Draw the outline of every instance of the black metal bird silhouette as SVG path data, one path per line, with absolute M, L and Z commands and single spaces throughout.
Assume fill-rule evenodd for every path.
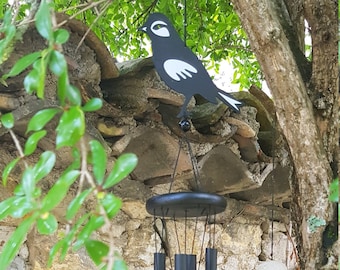
M 196 94 L 199 94 L 210 102 L 216 104 L 218 98 L 231 108 L 234 112 L 239 112 L 239 107 L 243 104 L 231 96 L 231 95 L 220 89 L 215 85 L 202 63 L 192 51 L 186 47 L 168 18 L 163 13 L 152 13 L 148 18 L 144 25 L 138 29 L 148 34 L 152 42 L 153 60 L 156 69 L 159 75 L 166 85 L 178 92 L 184 94 L 185 100 L 178 117 L 188 118 L 188 114 L 186 108 L 191 97 Z

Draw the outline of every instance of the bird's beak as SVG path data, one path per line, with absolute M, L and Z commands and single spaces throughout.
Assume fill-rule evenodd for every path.
M 147 31 L 147 27 L 145 26 L 141 26 L 143 27 L 139 27 L 138 30 L 139 31 L 146 32 Z

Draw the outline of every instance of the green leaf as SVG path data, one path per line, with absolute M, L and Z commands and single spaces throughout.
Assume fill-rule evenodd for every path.
M 68 206 L 66 212 L 66 219 L 70 221 L 71 220 L 72 220 L 77 213 L 80 208 L 83 204 L 88 195 L 94 190 L 92 189 L 88 189 L 83 191 L 72 200 Z
M 107 245 L 100 241 L 89 239 L 88 238 L 85 242 L 85 247 L 87 251 L 87 252 L 94 263 L 97 265 L 101 264 L 104 260 L 104 259 L 107 255 L 109 251 L 109 247 Z
M 0 220 L 1 220 L 7 217 L 11 212 L 11 208 L 14 202 L 17 198 L 18 197 L 10 197 L 0 202 Z
M 50 54 L 49 63 L 49 68 L 56 76 L 60 76 L 64 73 L 67 72 L 67 64 L 65 58 L 63 54 L 56 50 L 52 50 Z
M 39 74 L 38 70 L 34 69 L 32 70 L 31 70 L 25 78 L 24 81 L 24 87 L 27 93 L 31 94 L 37 91 L 39 83 Z
M 32 167 L 28 167 L 23 171 L 22 182 L 21 180 L 23 190 L 27 199 L 27 201 L 31 201 L 35 188 L 35 184 L 34 171 Z
M 49 269 L 52 265 L 52 263 L 55 258 L 55 257 L 59 251 L 60 250 L 65 246 L 67 246 L 64 239 L 59 240 L 51 249 L 50 248 L 48 263 L 47 261 L 47 266 Z
M 16 33 L 16 27 L 12 22 L 12 9 L 8 8 L 7 7 L 7 11 L 6 11 L 1 25 L 1 29 L 0 31 L 4 34 L 4 38 L 0 40 L 0 64 L 7 60 L 9 56 L 13 49 L 15 35 Z
M 35 16 L 35 24 L 38 31 L 40 35 L 49 41 L 53 41 L 53 33 L 52 26 L 50 9 L 49 5 L 46 0 L 41 1 L 41 2 L 37 12 Z
M 71 146 L 75 145 L 84 134 L 85 130 L 85 120 L 83 111 L 77 106 L 73 106 L 63 113 L 61 117 L 58 125 L 56 131 L 57 131 L 56 142 L 56 149 L 60 148 L 64 146 Z
M 47 134 L 46 130 L 42 130 L 34 133 L 29 136 L 25 144 L 24 151 L 25 156 L 27 156 L 33 153 L 36 149 L 38 142 Z
M 106 153 L 102 145 L 99 141 L 95 140 L 91 140 L 89 144 L 90 144 L 90 148 L 92 156 L 93 173 L 98 184 L 101 185 L 103 182 L 104 177 L 106 169 L 107 158 Z
M 99 98 L 93 98 L 89 100 L 82 108 L 83 111 L 88 112 L 96 111 L 100 109 L 102 107 L 103 103 L 101 99 Z
M 14 218 L 21 218 L 23 217 L 34 210 L 35 206 L 34 202 L 30 201 L 27 200 L 26 197 L 22 196 L 16 196 L 16 200 L 12 202 L 14 203 L 13 204 L 10 210 L 10 216 Z
M 19 196 L 24 196 L 25 194 L 21 183 L 19 184 L 15 187 L 14 192 L 13 190 L 14 195 Z
M 9 73 L 4 75 L 3 78 L 6 79 L 9 77 L 12 77 L 16 76 L 26 69 L 28 67 L 34 63 L 40 56 L 41 58 L 41 53 L 39 50 L 38 52 L 34 52 L 30 54 L 24 56 L 17 61 L 12 68 Z
M 33 203 L 27 201 L 26 197 L 22 196 L 14 196 L 5 200 L 0 203 L 0 220 L 1 220 L 5 218 L 9 215 L 14 218 L 21 218 L 25 215 L 30 212 L 34 209 L 34 207 Z
M 103 199 L 100 202 L 103 206 L 109 218 L 111 218 L 115 216 L 119 211 L 122 205 L 122 203 L 121 199 L 112 194 L 108 193 L 107 193 Z
M 5 113 L 7 114 L 3 114 L 0 119 L 3 126 L 8 129 L 12 128 L 14 125 L 14 117 L 12 113 Z
M 45 235 L 54 233 L 57 229 L 58 228 L 58 224 L 57 220 L 55 216 L 48 212 L 46 212 L 37 219 L 37 228 L 39 233 L 41 234 L 45 234 Z
M 46 152 L 42 153 L 38 161 L 35 165 L 34 168 L 34 177 L 36 182 L 40 181 L 40 180 L 51 172 L 55 164 L 56 160 L 56 155 L 54 152 L 50 151 L 44 151 Z
M 329 200 L 332 202 L 339 202 L 339 178 L 336 178 L 330 185 L 330 191 Z
M 7 184 L 7 180 L 10 173 L 16 165 L 20 159 L 20 157 L 17 157 L 8 164 L 6 166 L 3 171 L 2 176 L 2 181 L 4 186 L 8 185 Z
M 70 231 L 68 231 L 67 235 L 56 243 L 52 248 L 50 251 L 48 263 L 48 267 L 51 267 L 52 262 L 57 253 L 60 251 L 60 260 L 64 260 L 66 256 L 68 250 L 72 245 L 74 236 L 78 231 L 78 230 L 89 217 L 90 213 L 85 214 L 85 215 L 78 219 L 74 226 L 72 227 Z
M 83 246 L 85 241 L 89 238 L 93 231 L 97 230 L 98 229 L 104 225 L 105 221 L 103 216 L 91 216 L 90 219 L 83 228 L 78 235 L 77 240 L 74 245 L 74 250 L 77 250 Z
M 80 106 L 81 104 L 81 95 L 79 90 L 74 86 L 69 84 L 67 87 L 67 98 L 70 102 L 73 105 Z
M 67 95 L 67 89 L 69 84 L 68 73 L 66 72 L 64 73 L 63 73 L 59 76 L 57 86 L 57 95 L 60 102 L 62 106 L 64 106 L 66 97 Z
M 113 270 L 128 270 L 127 266 L 125 262 L 120 255 L 116 252 L 115 255 L 114 263 L 113 268 Z
M 50 211 L 62 201 L 65 197 L 70 187 L 74 182 L 77 178 L 79 176 L 80 172 L 76 170 L 74 170 L 66 173 L 61 176 L 48 192 L 47 194 L 44 198 L 43 197 L 41 210 L 44 212 L 48 212 Z
M 21 222 L 17 228 L 10 237 L 8 241 L 4 245 L 0 254 L 0 258 L 1 266 L 3 269 L 7 269 L 7 268 L 13 260 L 16 255 L 19 251 L 19 250 L 25 239 L 28 232 L 35 221 L 37 217 L 37 215 L 35 214 L 26 219 Z
M 26 134 L 31 131 L 38 131 L 45 127 L 45 126 L 57 113 L 61 111 L 59 108 L 47 108 L 49 109 L 44 109 L 37 112 L 29 121 L 27 129 Z
M 117 159 L 112 171 L 111 172 L 107 178 L 103 186 L 105 188 L 103 189 L 109 188 L 116 184 L 122 180 L 126 177 L 133 171 L 137 164 L 138 160 L 137 156 L 134 154 L 130 153 L 126 153 L 124 154 L 123 154 Z
M 68 31 L 64 29 L 57 29 L 54 33 L 54 39 L 56 43 L 60 44 L 64 44 L 68 40 L 70 35 Z
M 37 97 L 41 99 L 45 98 L 44 97 L 44 92 L 46 73 L 47 64 L 46 60 L 49 56 L 50 51 L 47 51 L 45 56 L 41 58 L 34 62 L 33 66 L 34 70 L 36 70 L 38 75 L 37 78 L 36 89 L 35 89 Z

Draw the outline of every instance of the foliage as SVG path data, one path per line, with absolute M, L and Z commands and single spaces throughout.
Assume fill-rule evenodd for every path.
M 186 41 L 187 46 L 193 50 L 203 61 L 208 69 L 218 70 L 218 62 L 225 60 L 231 63 L 235 70 L 233 77 L 233 83 L 239 83 L 241 87 L 248 89 L 252 83 L 261 87 L 262 75 L 259 66 L 250 48 L 249 42 L 237 16 L 230 2 L 218 0 L 206 1 L 202 0 L 194 1 L 186 1 L 187 5 L 185 8 L 182 1 L 151 0 L 133 1 L 114 1 L 100 0 L 87 5 L 78 0 L 56 0 L 56 9 L 67 13 L 86 23 L 108 47 L 114 56 L 126 59 L 145 57 L 151 54 L 150 45 L 145 36 L 138 32 L 137 28 L 141 26 L 150 12 L 162 12 L 170 18 L 179 33 Z M 184 17 L 185 9 L 187 18 L 186 36 L 184 32 Z
M 12 196 L 0 202 L 0 220 L 10 217 L 20 220 L 17 228 L 3 247 L 0 257 L 0 264 L 3 269 L 7 268 L 18 252 L 32 226 L 36 226 L 38 232 L 42 234 L 54 234 L 58 228 L 58 223 L 53 211 L 66 196 L 71 186 L 77 182 L 78 191 L 76 195 L 67 207 L 65 218 L 69 223 L 69 230 L 59 237 L 58 241 L 50 251 L 49 266 L 59 253 L 60 259 L 64 259 L 69 250 L 77 250 L 84 247 L 95 264 L 101 269 L 126 269 L 126 265 L 114 250 L 114 242 L 105 243 L 90 238 L 93 232 L 100 229 L 104 225 L 109 225 L 111 220 L 120 209 L 122 201 L 108 190 L 127 176 L 136 167 L 137 159 L 134 154 L 127 153 L 120 156 L 117 160 L 111 172 L 106 172 L 107 157 L 103 146 L 96 139 L 87 143 L 84 138 L 86 128 L 85 121 L 85 112 L 95 111 L 101 108 L 103 102 L 95 97 L 82 106 L 80 91 L 69 82 L 67 66 L 65 58 L 61 51 L 62 45 L 68 40 L 69 34 L 66 30 L 54 28 L 51 17 L 52 5 L 43 0 L 40 4 L 35 15 L 35 25 L 38 32 L 47 42 L 47 46 L 44 50 L 25 55 L 15 63 L 11 70 L 1 78 L 4 83 L 7 78 L 18 75 L 27 68 L 31 69 L 24 80 L 25 91 L 40 98 L 44 98 L 44 91 L 46 74 L 50 72 L 58 78 L 57 94 L 60 105 L 53 108 L 49 108 L 38 111 L 29 121 L 26 131 L 28 138 L 23 148 L 12 129 L 15 123 L 14 115 L 10 113 L 2 115 L 0 120 L 3 127 L 7 128 L 16 145 L 19 155 L 4 168 L 2 175 L 2 184 L 6 185 L 12 172 L 20 162 L 24 167 L 19 184 L 16 187 Z M 55 182 L 47 192 L 43 192 L 40 183 L 53 172 L 57 159 L 55 151 L 43 151 L 35 164 L 27 164 L 26 157 L 38 152 L 37 147 L 39 141 L 47 135 L 46 126 L 53 118 L 59 122 L 56 129 L 55 150 L 65 147 L 72 149 L 73 157 L 73 162 L 60 174 Z M 7 49 L 16 31 L 10 12 L 6 11 L 4 20 L 0 32 L 6 33 L 6 37 L 0 40 L 0 53 L 1 59 L 6 58 Z M 94 198 L 95 204 L 92 211 L 83 214 L 80 210 L 85 201 Z M 92 171 L 88 171 L 88 167 L 92 167 Z
M 218 0 L 206 1 L 202 0 L 196 1 L 187 1 L 186 9 L 181 1 L 152 0 L 132 1 L 121 1 L 99 0 L 95 2 L 84 3 L 78 0 L 55 0 L 55 9 L 59 12 L 64 12 L 88 25 L 107 46 L 111 52 L 113 56 L 126 60 L 133 58 L 146 57 L 151 55 L 150 45 L 146 37 L 136 30 L 143 24 L 150 12 L 161 12 L 168 16 L 175 26 L 180 35 L 185 39 L 187 46 L 200 57 L 208 69 L 214 69 L 218 71 L 220 61 L 225 60 L 232 64 L 234 71 L 232 83 L 239 84 L 241 89 L 248 89 L 253 83 L 261 88 L 262 75 L 259 65 L 250 47 L 248 39 L 230 2 Z M 19 14 L 25 14 L 25 10 L 32 8 L 32 4 L 28 3 L 19 6 Z M 186 13 L 187 30 L 184 30 L 184 13 Z

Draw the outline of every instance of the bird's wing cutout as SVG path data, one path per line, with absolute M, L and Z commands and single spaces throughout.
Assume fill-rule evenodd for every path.
M 175 59 L 169 59 L 164 62 L 163 66 L 165 70 L 169 77 L 171 77 L 173 80 L 180 81 L 183 79 L 192 78 L 192 73 L 196 73 L 198 72 L 196 68 L 188 63 L 181 60 Z

